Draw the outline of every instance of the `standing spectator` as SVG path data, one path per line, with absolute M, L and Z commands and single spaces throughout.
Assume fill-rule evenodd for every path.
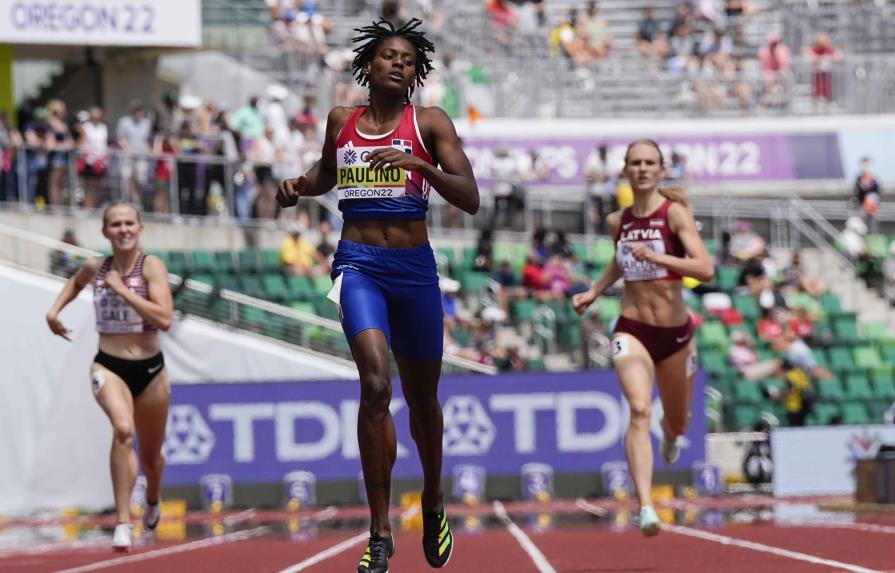
M 301 111 L 294 116 L 300 130 L 307 126 L 312 126 L 317 127 L 319 120 L 314 111 L 316 101 L 316 97 L 312 94 L 306 94 L 304 97 L 303 106 Z
M 686 162 L 686 158 L 675 150 L 671 155 L 671 162 L 666 171 L 666 175 L 665 184 L 675 186 L 686 186 L 689 182 L 690 176 L 687 170 Z
M 871 169 L 872 163 L 870 157 L 863 157 L 861 160 L 861 169 L 859 174 L 856 179 L 854 187 L 855 198 L 859 206 L 863 211 L 864 216 L 869 225 L 869 231 L 873 233 L 877 232 L 878 223 L 876 217 L 878 212 L 881 196 L 881 189 L 878 182 Z
M 155 109 L 155 115 L 153 129 L 156 134 L 170 135 L 178 132 L 181 124 L 182 117 L 182 113 L 178 105 L 178 98 L 177 93 L 173 91 L 169 91 L 163 97 L 161 106 Z
M 613 178 L 610 173 L 608 162 L 608 150 L 606 144 L 600 144 L 596 149 L 590 153 L 586 160 L 583 173 L 585 178 L 587 195 L 591 203 L 591 219 L 593 223 L 593 229 L 599 234 L 605 234 L 606 230 L 605 223 L 606 216 L 615 210 L 614 197 L 614 187 Z
M 279 216 L 281 209 L 276 200 L 277 187 L 274 180 L 269 179 L 259 184 L 259 189 L 252 204 L 251 217 L 255 219 L 262 219 L 271 220 L 275 219 Z
M 7 110 L 0 110 L 0 201 L 10 202 L 18 200 L 17 153 L 23 142 L 20 132 L 11 124 Z
M 612 46 L 613 38 L 606 21 L 603 17 L 598 14 L 598 3 L 594 0 L 590 0 L 587 5 L 586 14 L 581 20 L 578 25 L 578 35 L 582 38 L 585 48 L 591 59 L 596 60 L 602 60 L 608 56 Z
M 658 20 L 655 19 L 655 7 L 649 6 L 644 8 L 643 15 L 638 24 L 638 29 L 635 38 L 635 46 L 642 57 L 649 63 L 659 62 L 664 60 L 668 52 L 668 45 L 662 35 L 661 26 Z
M 48 184 L 49 164 L 48 158 L 50 144 L 48 140 L 52 137 L 52 132 L 48 122 L 46 108 L 39 107 L 33 110 L 32 116 L 24 128 L 24 141 L 26 145 L 27 185 L 27 201 L 32 202 L 39 207 L 46 204 Z
M 61 100 L 53 99 L 47 103 L 47 122 L 51 132 L 46 139 L 49 151 L 48 159 L 49 165 L 48 192 L 48 201 L 50 205 L 60 205 L 63 200 L 63 188 L 67 178 L 69 153 L 74 148 L 74 143 L 66 117 L 66 106 Z
M 103 110 L 97 106 L 92 106 L 89 111 L 89 119 L 82 124 L 83 136 L 80 147 L 81 155 L 78 164 L 78 170 L 84 180 L 84 208 L 96 208 L 99 204 L 103 190 L 102 180 L 107 170 L 107 159 L 109 134 L 107 125 L 103 121 Z
M 494 209 L 492 217 L 492 226 L 502 225 L 504 227 L 509 227 L 513 225 L 517 209 L 515 193 L 516 187 L 521 179 L 519 168 L 516 158 L 511 156 L 508 149 L 504 146 L 500 146 L 495 151 L 492 166 L 492 191 L 494 198 Z M 501 212 L 504 214 L 501 221 Z
M 241 108 L 235 113 L 231 119 L 231 125 L 234 130 L 238 132 L 243 140 L 249 143 L 255 138 L 261 136 L 264 131 L 264 121 L 258 108 L 259 104 L 259 98 L 253 95 L 246 105 Z
M 787 365 L 784 377 L 786 383 L 786 387 L 781 397 L 786 411 L 788 426 L 793 427 L 799 427 L 804 426 L 807 415 L 812 411 L 814 391 L 812 385 L 810 376 L 800 368 Z
M 813 70 L 812 83 L 812 92 L 815 103 L 821 106 L 825 106 L 833 100 L 833 81 L 832 70 L 835 62 L 841 61 L 842 57 L 841 52 L 832 45 L 829 34 L 821 33 L 816 36 L 814 43 L 810 46 L 805 47 L 803 54 L 811 62 Z
M 117 144 L 125 154 L 125 158 L 122 164 L 122 173 L 128 184 L 132 202 L 142 205 L 142 193 L 148 181 L 150 146 L 152 127 L 151 123 L 145 113 L 143 102 L 135 98 L 130 105 L 130 114 L 120 118 L 116 127 L 116 136 Z
M 489 15 L 495 39 L 498 45 L 503 48 L 508 48 L 512 42 L 517 25 L 516 18 L 507 0 L 489 0 L 486 5 L 487 10 Z
M 777 32 L 771 32 L 762 47 L 758 49 L 758 61 L 761 68 L 761 75 L 764 86 L 764 93 L 763 97 L 765 104 L 771 107 L 781 107 L 786 98 L 791 56 L 789 48 L 782 40 Z
M 477 271 L 491 272 L 493 264 L 493 248 L 494 244 L 493 237 L 493 233 L 491 229 L 483 229 L 480 232 L 473 261 L 473 269 Z
M 272 128 L 272 140 L 275 145 L 283 145 L 289 140 L 289 129 L 287 115 L 283 107 L 283 103 L 288 96 L 289 91 L 286 87 L 277 84 L 269 85 L 266 91 L 267 101 L 261 111 L 261 115 L 265 126 Z
M 253 163 L 256 180 L 260 185 L 268 180 L 273 179 L 273 167 L 277 160 L 277 148 L 274 142 L 274 132 L 272 127 L 266 126 L 261 136 L 257 137 L 253 140 L 251 148 L 249 152 L 249 159 Z

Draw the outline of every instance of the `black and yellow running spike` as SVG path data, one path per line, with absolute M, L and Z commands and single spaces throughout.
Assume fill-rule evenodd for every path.
M 426 559 L 430 566 L 434 568 L 443 568 L 451 558 L 454 543 L 453 536 L 444 509 L 423 513 L 423 548 Z
M 371 535 L 364 554 L 358 565 L 357 573 L 388 573 L 388 560 L 395 554 L 395 546 L 392 537 L 381 537 L 377 535 Z

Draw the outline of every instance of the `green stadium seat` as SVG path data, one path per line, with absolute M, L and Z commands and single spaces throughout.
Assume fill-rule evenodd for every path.
M 887 325 L 885 321 L 879 320 L 877 321 L 869 321 L 863 324 L 862 329 L 864 337 L 871 340 L 878 341 L 886 339 L 889 335 Z
M 877 341 L 877 347 L 881 356 L 887 364 L 895 364 L 895 338 L 889 337 Z
M 871 417 L 865 405 L 860 402 L 846 402 L 842 408 L 842 423 L 847 425 L 866 424 L 871 423 Z
M 211 252 L 204 250 L 193 250 L 191 253 L 191 257 L 192 261 L 191 268 L 192 273 L 201 274 L 214 274 L 216 271 L 216 266 Z
M 875 347 L 869 346 L 863 346 L 854 348 L 854 360 L 857 367 L 865 369 L 873 369 L 878 368 L 884 365 L 879 353 Z
M 852 372 L 846 377 L 844 382 L 845 390 L 845 396 L 850 400 L 860 400 L 871 399 L 874 395 L 870 383 L 866 374 L 862 372 Z
M 267 249 L 261 251 L 260 263 L 262 272 L 268 273 L 272 273 L 281 271 L 282 267 L 280 260 L 279 253 L 277 250 Z
M 333 282 L 329 275 L 319 275 L 312 278 L 315 293 L 325 296 L 329 293 L 333 286 Z
M 824 293 L 820 298 L 821 305 L 825 311 L 829 314 L 833 314 L 838 313 L 842 311 L 840 302 L 838 297 L 831 293 Z
M 218 275 L 215 279 L 215 284 L 218 289 L 234 291 L 239 292 L 241 288 L 238 278 L 234 275 L 230 274 L 225 274 L 223 275 Z
M 220 251 L 215 251 L 213 254 L 215 269 L 215 274 L 232 273 L 238 272 L 234 263 L 234 257 L 230 250 L 222 250 Z
M 339 320 L 339 307 L 330 300 L 325 297 L 317 297 L 314 303 L 315 311 L 319 317 L 333 320 Z
M 760 309 L 753 296 L 749 295 L 734 295 L 732 298 L 733 306 L 745 320 L 751 321 L 755 321 L 759 319 L 761 315 Z
M 530 321 L 534 310 L 538 304 L 536 301 L 528 300 L 520 300 L 513 302 L 511 310 L 512 315 L 516 321 Z
M 462 258 L 460 262 L 460 270 L 465 271 L 473 269 L 473 265 L 476 253 L 476 247 L 463 247 L 462 252 Z
M 867 252 L 871 257 L 879 259 L 884 259 L 888 256 L 889 240 L 885 235 L 879 234 L 870 234 L 865 237 L 865 245 Z
M 254 249 L 247 249 L 238 252 L 236 259 L 236 270 L 237 274 L 253 274 L 259 271 L 261 259 L 258 251 Z
M 312 315 L 316 314 L 315 308 L 313 303 L 309 302 L 292 302 L 289 306 L 296 311 Z
M 469 271 L 461 273 L 457 278 L 461 281 L 463 290 L 467 293 L 481 293 L 490 279 L 490 277 L 487 273 L 474 271 Z
M 833 347 L 828 350 L 830 368 L 835 371 L 847 371 L 855 368 L 855 364 L 852 352 L 848 347 Z
M 590 252 L 590 261 L 601 267 L 605 267 L 615 256 L 615 246 L 612 240 L 610 239 L 601 238 L 592 243 L 589 250 Z
M 310 280 L 306 277 L 305 277 L 291 275 L 286 277 L 287 296 L 289 300 L 309 300 L 315 294 L 314 287 Z
M 819 399 L 830 401 L 840 401 L 846 397 L 841 384 L 837 379 L 825 379 L 815 382 Z
M 261 278 L 257 275 L 244 275 L 240 277 L 240 291 L 251 297 L 264 299 L 264 290 L 262 285 Z
M 541 357 L 537 357 L 535 358 L 530 358 L 526 360 L 526 366 L 527 370 L 535 372 L 541 372 L 546 371 L 546 367 L 544 359 Z
M 732 411 L 732 422 L 733 426 L 732 430 L 751 430 L 760 418 L 760 412 L 757 406 L 749 404 L 737 404 Z
M 709 374 L 716 375 L 720 375 L 726 373 L 730 368 L 727 363 L 725 355 L 721 352 L 712 352 L 710 351 L 702 353 L 699 357 L 701 367 L 706 370 Z
M 262 277 L 262 288 L 266 299 L 278 302 L 282 302 L 288 299 L 289 292 L 284 277 L 279 274 L 264 274 Z
M 183 276 L 189 268 L 189 264 L 186 253 L 181 251 L 168 251 L 166 263 L 169 273 Z
M 725 266 L 721 266 L 717 268 L 715 280 L 719 289 L 728 292 L 737 286 L 742 271 L 737 267 Z
M 206 284 L 210 286 L 214 286 L 215 282 L 214 276 L 207 274 L 196 274 L 190 276 L 190 279 L 199 282 Z
M 828 425 L 833 417 L 840 414 L 840 408 L 838 405 L 829 403 L 821 403 L 815 405 L 813 411 L 808 416 L 806 421 L 808 425 Z
M 734 398 L 738 403 L 742 402 L 749 403 L 758 403 L 765 399 L 760 384 L 752 381 L 738 381 L 733 384 L 733 390 Z
M 262 327 L 268 322 L 268 313 L 261 309 L 246 305 L 240 305 L 239 310 L 240 318 L 249 328 Z
M 885 400 L 890 402 L 895 400 L 895 366 L 888 365 L 877 369 L 872 370 L 872 387 L 874 396 L 879 399 Z
M 729 337 L 723 323 L 716 321 L 707 321 L 700 326 L 697 333 L 697 339 L 701 344 L 719 349 L 726 352 L 730 345 Z
M 867 408 L 871 418 L 871 423 L 881 423 L 884 421 L 884 417 L 892 402 L 882 402 L 875 400 L 866 403 Z
M 620 302 L 616 297 L 602 296 L 596 300 L 596 304 L 600 318 L 604 321 L 609 321 L 613 320 L 619 316 L 621 311 Z
M 860 337 L 855 320 L 849 317 L 842 317 L 834 320 L 833 323 L 833 331 L 836 338 L 837 342 L 847 344 L 856 344 L 860 341 Z

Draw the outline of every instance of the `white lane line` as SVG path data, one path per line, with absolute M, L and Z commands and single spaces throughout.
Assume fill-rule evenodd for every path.
M 597 517 L 603 517 L 607 516 L 609 512 L 606 509 L 589 502 L 582 498 L 578 498 L 575 503 L 576 507 L 587 513 L 588 513 Z
M 307 559 L 280 571 L 279 573 L 295 573 L 304 570 L 345 551 L 365 540 L 369 537 L 370 533 L 366 531 L 318 553 Z
M 195 541 L 178 545 L 98 562 L 72 568 L 57 571 L 54 573 L 80 573 L 102 569 L 118 565 L 140 562 L 166 556 L 200 549 L 232 542 L 240 541 L 261 535 L 268 531 L 269 527 L 264 526 L 256 528 L 227 534 L 217 537 Z
M 733 538 L 683 526 L 664 524 L 663 528 L 669 531 L 683 535 L 727 545 L 735 546 L 769 554 L 775 555 L 809 563 L 826 566 L 855 573 L 886 573 L 882 571 L 867 568 L 856 565 L 823 558 L 808 554 L 754 542 Z
M 789 519 L 778 522 L 779 525 L 788 527 L 792 526 L 801 527 L 828 528 L 839 529 L 849 529 L 859 531 L 889 534 L 895 534 L 895 526 L 890 526 L 874 524 L 837 521 L 825 522 L 806 519 Z
M 530 538 L 513 522 L 507 514 L 503 504 L 499 501 L 494 501 L 493 506 L 495 514 L 521 546 L 531 559 L 540 573 L 556 573 L 556 571 L 543 554 Z

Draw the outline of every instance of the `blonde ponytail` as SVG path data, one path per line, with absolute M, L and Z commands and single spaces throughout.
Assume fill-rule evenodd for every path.
M 677 186 L 671 186 L 669 187 L 662 187 L 658 189 L 659 194 L 667 199 L 680 204 L 692 212 L 692 208 L 689 200 L 683 187 Z

